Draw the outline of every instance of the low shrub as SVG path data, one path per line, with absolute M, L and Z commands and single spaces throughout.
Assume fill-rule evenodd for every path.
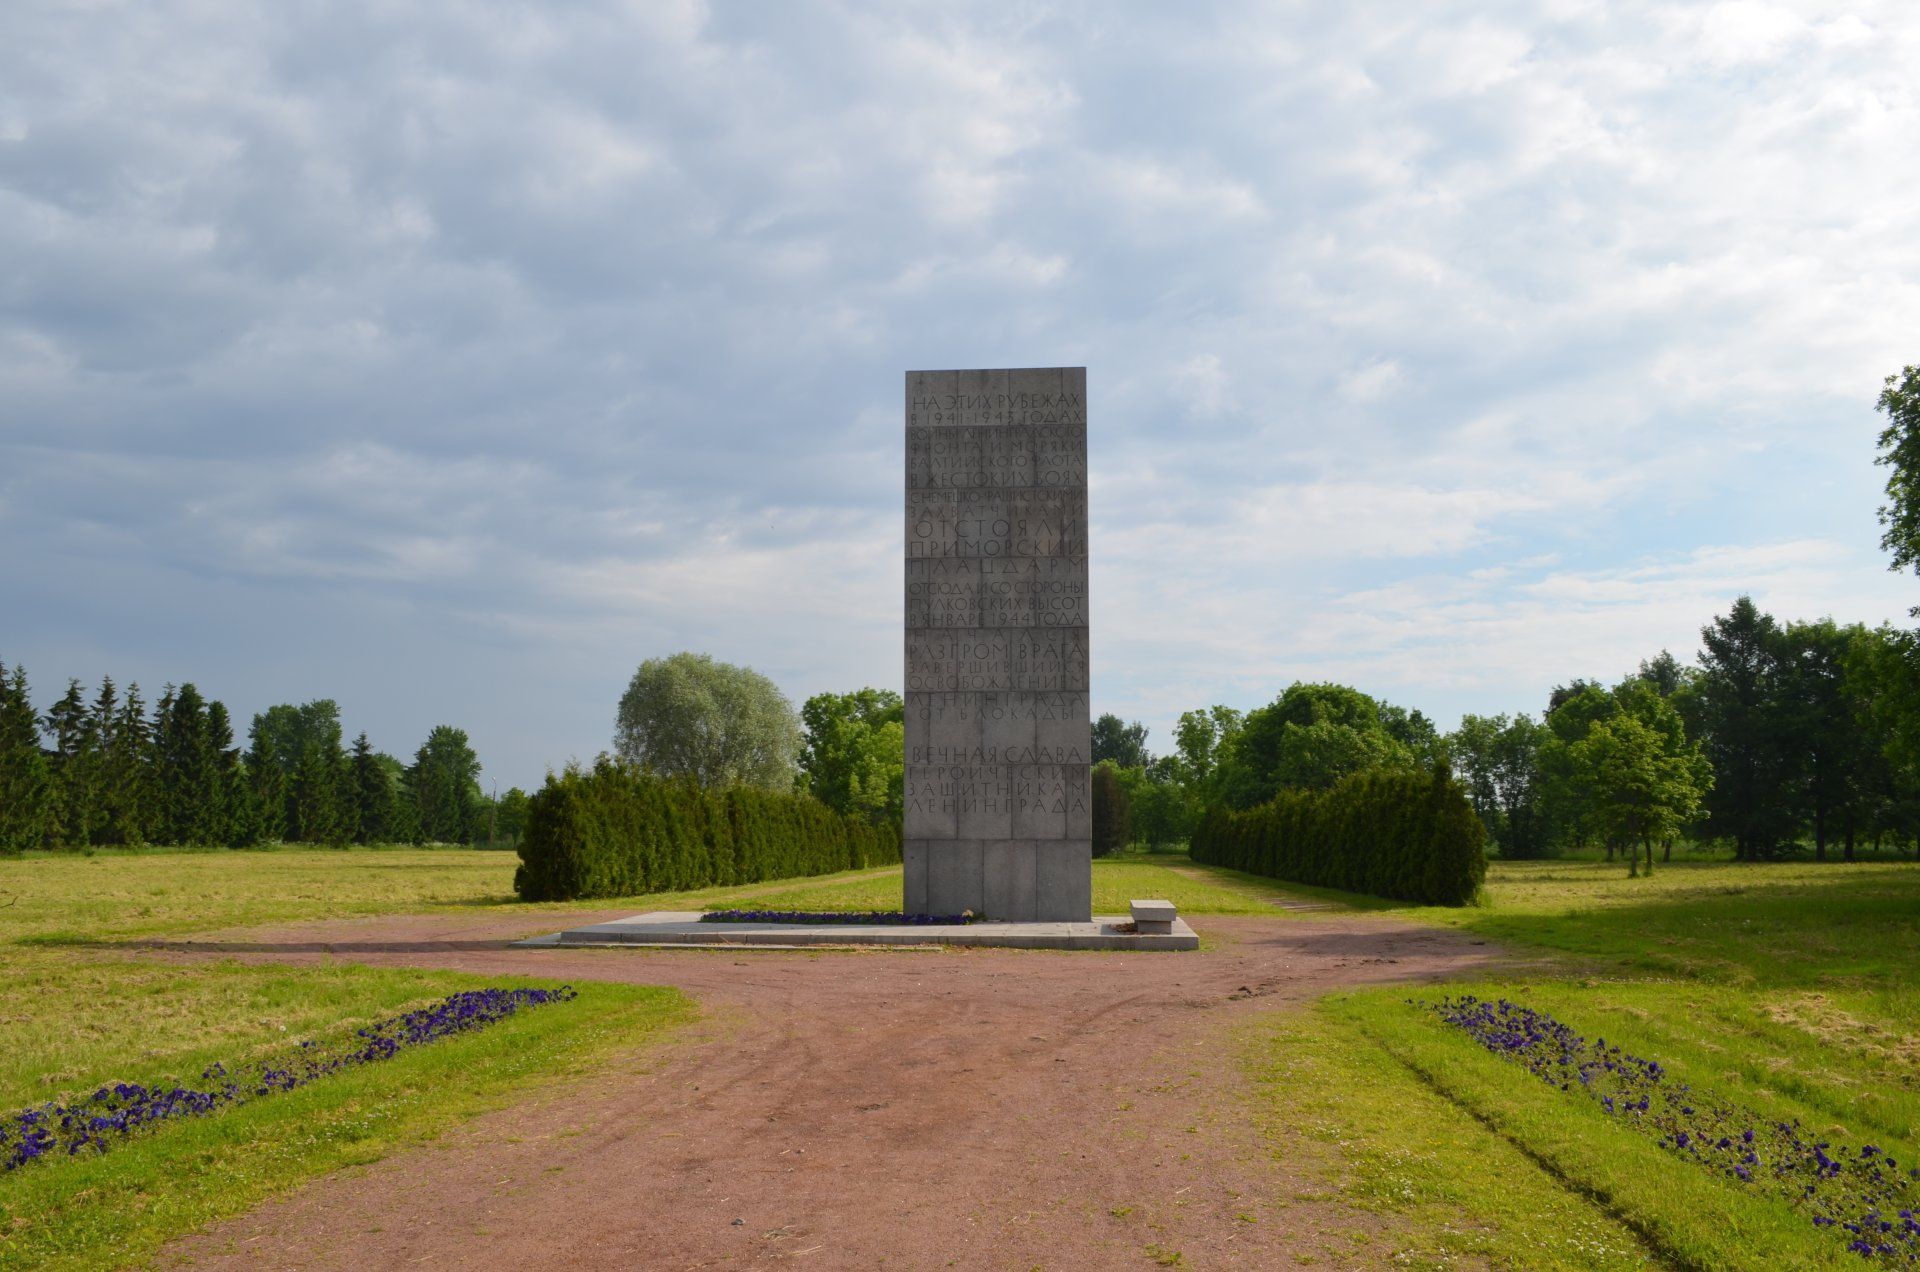
M 1376 770 L 1353 774 L 1326 791 L 1284 790 L 1267 803 L 1244 811 L 1215 807 L 1203 814 L 1191 838 L 1190 853 L 1195 861 L 1299 883 L 1429 904 L 1462 905 L 1473 898 L 1485 874 L 1484 830 L 1462 787 L 1444 767 L 1430 771 Z
M 1130 841 L 1130 796 L 1120 780 L 1117 766 L 1109 759 L 1093 766 L 1090 772 L 1090 783 L 1092 802 L 1091 854 L 1097 857 L 1107 857 L 1123 852 Z
M 602 756 L 590 770 L 571 765 L 531 796 L 514 887 L 524 900 L 566 900 L 688 890 L 836 872 L 901 862 L 899 826 L 840 815 L 810 795 L 781 793 L 743 786 L 712 790 L 682 779 L 667 779 Z

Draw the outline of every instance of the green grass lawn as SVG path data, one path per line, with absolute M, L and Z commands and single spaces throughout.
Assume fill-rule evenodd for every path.
M 1367 908 L 1483 934 L 1535 959 L 1515 972 L 1445 989 L 1522 1002 L 1667 1066 L 1671 1075 L 1773 1119 L 1795 1120 L 1839 1144 L 1876 1144 L 1910 1166 L 1920 1159 L 1920 869 L 1910 864 L 1676 864 L 1634 881 L 1617 864 L 1554 862 L 1494 864 L 1484 905 L 1453 910 L 1361 903 Z M 1263 1023 L 1248 1045 L 1266 1120 L 1296 1109 L 1333 1186 L 1389 1223 L 1402 1263 L 1447 1267 L 1464 1258 L 1513 1267 L 1602 1267 L 1642 1259 L 1672 1266 L 1714 1268 L 1858 1267 L 1866 1263 L 1791 1207 L 1683 1161 L 1576 1095 L 1555 1090 L 1406 1003 L 1440 991 L 1396 989 L 1344 994 Z
M 512 895 L 515 854 L 474 850 L 394 848 L 335 850 L 302 848 L 262 852 L 160 852 L 35 855 L 0 862 L 0 939 L 69 945 L 92 940 L 177 935 L 246 926 L 396 913 L 483 912 L 525 918 L 526 933 L 550 929 L 556 916 L 578 911 L 623 908 L 699 907 L 709 902 L 753 898 L 768 892 L 823 886 L 887 871 L 868 871 L 678 893 L 566 903 L 524 903 Z M 899 867 L 891 870 L 897 902 Z
M 1159 898 L 1172 901 L 1183 914 L 1275 914 L 1278 902 L 1296 894 L 1297 890 L 1255 876 L 1194 864 L 1183 855 L 1155 854 L 1094 859 L 1093 866 L 1093 913 L 1124 916 L 1133 898 Z M 897 911 L 902 903 L 901 869 L 896 867 L 841 876 L 831 881 L 807 881 L 784 890 L 762 891 L 752 897 L 752 908 L 819 911 Z M 674 908 L 719 908 L 732 902 L 717 898 L 698 907 L 678 900 Z
M 1265 914 L 1303 925 L 1357 909 L 1464 930 L 1519 955 L 1509 971 L 1448 989 L 1517 999 L 1664 1063 L 1677 1076 L 1771 1117 L 1795 1118 L 1842 1143 L 1877 1143 L 1905 1160 L 1920 1160 L 1920 867 L 1904 864 L 1678 862 L 1631 881 L 1619 865 L 1596 862 L 1494 863 L 1481 905 L 1441 910 L 1288 886 L 1163 855 L 1096 862 L 1095 910 L 1117 914 L 1133 896 L 1167 897 L 1189 916 Z M 1403 988 L 1345 994 L 1257 1020 L 1243 1038 L 1257 1120 L 1274 1150 L 1321 1172 L 1324 1190 L 1362 1210 L 1368 1242 L 1326 1251 L 1329 1263 L 1532 1268 L 1861 1266 L 1793 1209 L 1708 1174 L 1452 1032 L 1405 1000 L 1441 992 Z M 516 916 L 512 931 L 552 930 L 569 911 L 730 906 L 823 910 L 897 908 L 900 868 L 576 905 L 523 905 L 510 899 L 511 854 L 402 850 L 65 855 L 0 862 L 0 1109 L 88 1091 L 104 1081 L 192 1076 L 213 1059 L 246 1060 L 480 983 L 475 977 L 331 963 L 302 969 L 226 962 L 165 964 L 114 943 L 309 919 L 419 911 Z M 107 1155 L 0 1175 L 0 1267 L 138 1262 L 165 1240 L 341 1165 L 371 1160 L 533 1087 L 643 1045 L 692 1010 L 672 992 L 593 984 L 575 1001 L 202 1120 L 166 1127 Z M 1318 899 L 1321 909 L 1281 909 L 1286 899 Z
M 527 934 L 550 929 L 569 912 L 610 909 L 697 909 L 736 906 L 814 910 L 899 909 L 902 870 L 897 866 L 800 879 L 572 903 L 522 903 L 511 894 L 515 855 L 484 850 L 395 849 L 53 854 L 0 861 L 0 940 L 62 947 L 278 923 L 395 913 L 485 912 L 523 919 Z M 1094 875 L 1095 912 L 1124 913 L 1131 897 L 1165 897 L 1190 914 L 1273 913 L 1276 901 L 1300 891 L 1256 877 L 1193 864 L 1181 855 L 1155 854 L 1096 860 Z

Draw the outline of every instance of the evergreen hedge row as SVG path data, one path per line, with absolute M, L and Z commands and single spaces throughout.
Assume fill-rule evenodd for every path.
M 1204 813 L 1190 841 L 1193 860 L 1288 881 L 1429 904 L 1460 905 L 1472 899 L 1485 874 L 1484 829 L 1463 788 L 1443 767 L 1432 771 L 1376 770 L 1354 774 L 1326 791 L 1284 790 L 1268 803 L 1241 812 L 1215 807 Z
M 902 861 L 899 826 L 843 816 L 809 795 L 780 793 L 744 786 L 710 790 L 684 780 L 667 779 L 603 757 L 590 770 L 571 766 L 531 796 L 514 888 L 523 900 L 558 900 L 636 895 L 822 874 Z

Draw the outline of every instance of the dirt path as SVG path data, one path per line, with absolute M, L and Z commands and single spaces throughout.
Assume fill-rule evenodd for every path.
M 1354 1218 L 1299 1195 L 1311 1182 L 1259 1143 L 1248 1125 L 1233 1029 L 1253 1011 L 1303 1002 L 1340 986 L 1442 977 L 1491 962 L 1493 950 L 1456 933 L 1361 916 L 1203 919 L 1198 926 L 1222 947 L 1179 955 L 1016 952 L 756 952 L 508 949 L 499 939 L 526 919 L 407 917 L 267 930 L 205 952 L 290 962 L 340 956 L 362 962 L 676 985 L 700 1000 L 705 1016 L 679 1040 L 579 1083 L 470 1123 L 430 1145 L 316 1183 L 169 1249 L 163 1263 L 222 1268 L 558 1267 L 745 1268 L 792 1261 L 817 1268 L 1080 1268 L 1140 1266 L 1265 1267 L 1323 1248 L 1322 1228 L 1353 1229 Z

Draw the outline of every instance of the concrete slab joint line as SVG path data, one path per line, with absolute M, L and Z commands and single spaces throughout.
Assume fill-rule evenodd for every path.
M 905 642 L 906 747 L 903 910 L 914 914 L 974 912 L 1013 922 L 1091 922 L 1090 657 L 1088 614 L 1087 404 L 1085 367 L 910 371 L 905 375 Z
M 704 922 L 699 912 L 662 911 L 631 916 L 515 942 L 525 948 L 633 947 L 694 946 L 789 948 L 824 946 L 957 946 L 1065 950 L 1191 950 L 1199 948 L 1198 936 L 1185 921 L 1171 920 L 1162 931 L 1147 932 L 1123 916 L 1104 916 L 1082 921 L 981 922 L 957 925 Z

